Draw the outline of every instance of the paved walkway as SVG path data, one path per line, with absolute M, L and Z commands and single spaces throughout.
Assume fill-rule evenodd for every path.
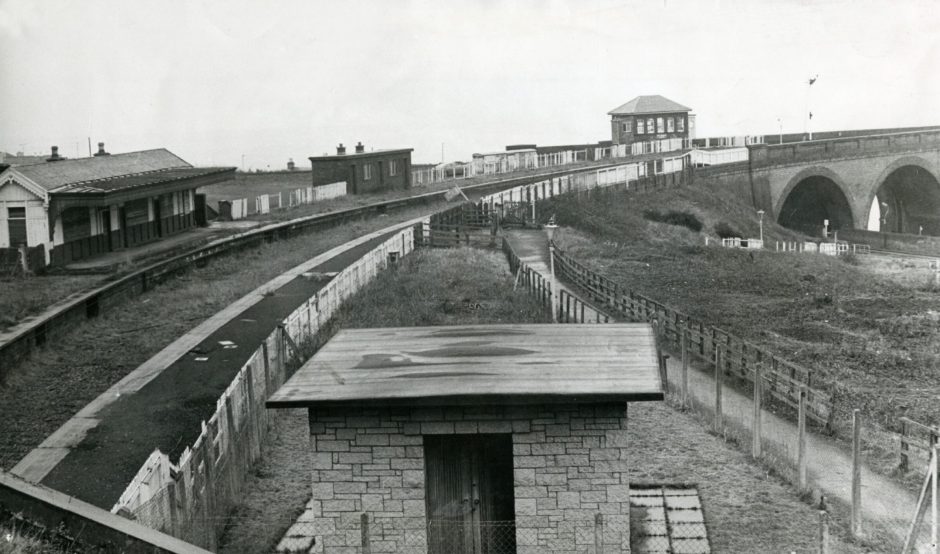
M 120 265 L 177 253 L 199 246 L 215 238 L 232 232 L 218 227 L 196 227 L 168 237 L 158 239 L 139 246 L 109 252 L 67 264 L 64 268 L 67 272 L 86 273 L 109 273 L 115 270 Z
M 245 362 L 282 319 L 329 282 L 331 275 L 342 270 L 401 228 L 419 221 L 413 220 L 365 236 L 333 249 L 290 270 L 240 299 L 167 347 L 84 408 L 13 468 L 12 473 L 109 510 L 152 451 L 157 448 L 175 457 L 200 434 L 202 421 L 212 416 L 218 399 Z M 225 348 L 225 340 L 236 346 Z
M 544 231 L 529 229 L 514 229 L 506 231 L 506 237 L 516 254 L 522 262 L 547 279 L 550 279 L 549 254 L 547 237 Z M 586 302 L 571 288 L 559 281 L 557 284 L 558 292 L 564 291 L 584 304 L 584 322 L 606 322 L 607 316 Z M 556 295 L 556 302 L 560 303 L 558 295 Z

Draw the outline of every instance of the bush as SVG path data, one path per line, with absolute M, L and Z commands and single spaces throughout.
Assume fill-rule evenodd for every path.
M 645 219 L 672 225 L 685 227 L 694 232 L 700 232 L 704 224 L 693 214 L 688 212 L 671 211 L 664 213 L 659 212 L 655 210 L 646 210 L 642 213 Z
M 714 229 L 716 234 L 722 239 L 729 238 L 741 237 L 743 235 L 728 223 L 723 221 L 715 225 Z

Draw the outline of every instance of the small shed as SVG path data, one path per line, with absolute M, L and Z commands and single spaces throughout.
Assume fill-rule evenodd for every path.
M 649 324 L 554 325 L 550 324 L 510 325 L 486 325 L 342 330 L 284 384 L 266 403 L 269 408 L 308 408 L 313 496 L 305 515 L 317 552 L 347 552 L 367 541 L 387 552 L 469 553 L 629 552 L 629 470 L 628 402 L 663 399 L 654 332 Z

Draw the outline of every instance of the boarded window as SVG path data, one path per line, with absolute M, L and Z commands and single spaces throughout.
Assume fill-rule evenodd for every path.
M 173 205 L 173 198 L 172 194 L 164 194 L 159 196 L 159 209 L 161 218 L 165 218 L 170 216 L 174 214 Z
M 148 199 L 140 199 L 138 200 L 130 201 L 125 204 L 125 216 L 127 226 L 137 225 L 147 223 L 149 220 Z
M 27 242 L 26 217 L 26 211 L 25 207 L 12 207 L 7 209 L 8 225 L 10 244 L 11 247 L 16 247 Z
M 86 207 L 75 207 L 64 210 L 61 215 L 64 240 L 66 242 L 85 238 L 91 235 L 91 222 L 89 214 L 89 209 Z

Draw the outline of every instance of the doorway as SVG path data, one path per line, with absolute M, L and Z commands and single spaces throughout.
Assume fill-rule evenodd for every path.
M 515 537 L 512 446 L 511 434 L 480 434 L 476 435 L 436 435 L 424 437 L 429 554 L 515 554 Z

